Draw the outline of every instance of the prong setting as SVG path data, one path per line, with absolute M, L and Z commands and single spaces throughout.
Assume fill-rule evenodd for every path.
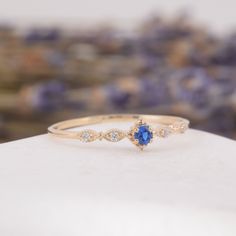
M 106 139 L 108 141 L 113 142 L 117 142 L 121 140 L 126 137 L 125 131 L 124 133 L 123 131 L 116 129 L 112 129 L 108 131 L 103 135 L 104 139 Z
M 78 134 L 78 139 L 79 137 L 80 141 L 88 143 L 86 142 L 92 142 L 96 140 L 99 136 L 99 133 L 95 131 L 90 129 L 85 129 L 87 130 L 80 131 Z
M 131 129 L 129 132 L 128 136 L 132 143 L 138 147 L 141 150 L 150 143 L 151 143 L 153 139 L 154 133 L 153 129 L 146 123 L 142 120 L 138 120 L 135 124 Z

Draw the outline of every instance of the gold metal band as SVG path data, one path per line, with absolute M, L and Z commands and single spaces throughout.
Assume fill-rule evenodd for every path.
M 171 116 L 151 115 L 129 114 L 112 114 L 110 115 L 103 115 L 86 117 L 75 119 L 65 121 L 57 123 L 53 125 L 48 128 L 48 132 L 53 135 L 64 138 L 78 139 L 84 142 L 90 142 L 94 141 L 98 139 L 100 140 L 104 139 L 113 142 L 117 142 L 127 137 L 136 145 L 142 149 L 142 147 L 147 145 L 154 137 L 166 137 L 171 134 L 182 133 L 187 129 L 189 125 L 189 121 L 183 118 L 179 117 Z M 102 123 L 106 123 L 108 122 L 135 122 L 135 125 L 129 131 L 125 131 L 118 129 L 113 129 L 99 132 L 91 129 L 87 129 L 78 131 L 69 130 L 74 128 L 87 126 Z

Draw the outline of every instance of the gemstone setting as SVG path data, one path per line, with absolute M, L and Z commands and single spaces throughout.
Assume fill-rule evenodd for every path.
M 92 142 L 96 140 L 99 136 L 99 135 L 96 131 L 92 130 L 87 129 L 89 130 L 84 130 L 80 132 L 79 133 L 79 139 L 83 142 Z
M 104 138 L 109 141 L 112 142 L 117 142 L 121 140 L 125 137 L 125 133 L 122 131 L 117 129 L 113 129 L 109 131 L 104 134 Z
M 141 125 L 138 127 L 138 131 L 134 133 L 134 137 L 137 141 L 138 140 L 139 145 L 145 145 L 149 144 L 153 137 L 153 133 L 150 131 L 149 126 L 145 125 Z
M 131 130 L 129 131 L 128 136 L 132 143 L 142 150 L 146 146 L 150 143 L 152 142 L 154 135 L 153 129 L 142 120 L 139 120 Z
M 162 138 L 166 138 L 167 137 L 171 134 L 171 130 L 167 128 L 162 128 L 159 130 L 158 128 L 157 132 L 158 136 Z

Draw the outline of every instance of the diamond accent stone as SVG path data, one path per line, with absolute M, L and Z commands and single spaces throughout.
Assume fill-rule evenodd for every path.
M 171 133 L 170 129 L 166 128 L 161 128 L 161 129 L 157 131 L 159 132 L 157 132 L 159 137 L 165 138 L 169 136 Z
M 105 139 L 112 142 L 117 142 L 124 138 L 125 137 L 125 133 L 123 131 L 114 129 L 115 130 L 111 130 L 105 133 L 104 136 Z
M 188 126 L 188 125 L 184 123 L 180 123 L 178 122 L 171 125 L 169 125 L 169 128 L 175 133 L 179 133 L 177 132 L 183 133 L 187 130 Z
M 79 137 L 80 135 L 80 140 L 83 142 L 91 142 L 96 140 L 99 136 L 99 135 L 96 131 L 92 130 L 84 130 L 80 132 Z

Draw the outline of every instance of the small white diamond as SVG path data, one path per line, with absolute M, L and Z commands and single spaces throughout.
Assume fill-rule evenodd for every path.
M 162 128 L 159 132 L 159 136 L 165 138 L 169 136 L 170 134 L 171 133 L 169 129 L 166 129 Z
M 122 131 L 118 130 L 111 130 L 107 132 L 106 132 L 104 136 L 105 139 L 112 142 L 117 142 L 124 138 L 125 136 L 125 135 Z
M 116 131 L 112 131 L 112 133 L 111 131 L 109 135 L 112 142 L 116 142 L 119 141 L 119 133 Z
M 84 131 L 81 136 L 81 137 L 84 142 L 88 142 L 91 138 L 91 134 L 87 131 Z
M 80 140 L 83 142 L 91 142 L 96 140 L 99 136 L 99 135 L 96 131 L 92 130 L 83 130 L 82 132 L 81 130 L 80 136 Z

